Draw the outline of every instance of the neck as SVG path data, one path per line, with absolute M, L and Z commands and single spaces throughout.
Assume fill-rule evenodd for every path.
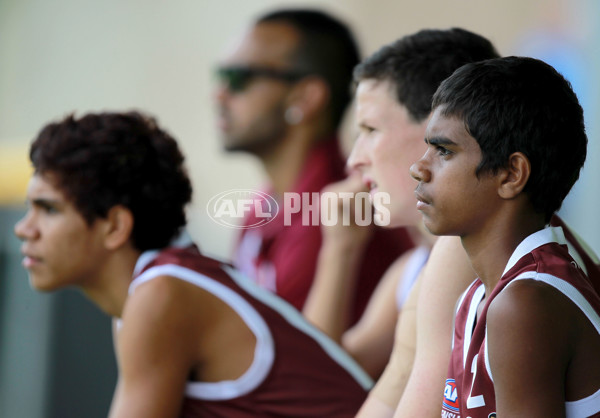
M 83 293 L 103 311 L 110 316 L 115 317 L 121 317 L 124 305 L 128 295 L 129 286 L 132 280 L 135 264 L 141 252 L 131 247 L 127 247 L 119 250 L 110 256 L 103 264 L 102 269 L 94 279 L 84 286 L 82 288 Z
M 308 127 L 301 126 L 297 126 L 281 141 L 273 148 L 267 152 L 259 156 L 271 183 L 275 195 L 279 198 L 286 192 L 293 190 L 296 183 L 306 162 L 308 155 L 320 136 Z
M 415 245 L 416 246 L 424 246 L 431 249 L 437 238 L 438 237 L 428 232 L 422 223 L 419 223 L 414 226 L 407 226 L 406 229 Z
M 484 285 L 486 290 L 486 295 L 489 295 L 501 278 L 510 257 L 518 245 L 528 236 L 544 228 L 543 217 L 530 211 L 523 211 L 523 213 L 504 211 L 509 214 L 488 224 L 476 233 L 462 236 L 461 241 L 471 261 L 473 268 Z

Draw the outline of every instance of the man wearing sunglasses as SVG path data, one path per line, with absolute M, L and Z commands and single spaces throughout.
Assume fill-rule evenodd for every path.
M 328 184 L 345 178 L 345 162 L 339 149 L 338 132 L 346 108 L 351 99 L 352 70 L 359 61 L 358 49 L 350 31 L 343 23 L 319 10 L 277 10 L 259 18 L 246 32 L 222 60 L 218 69 L 219 83 L 215 96 L 219 111 L 218 124 L 225 150 L 249 152 L 260 160 L 270 180 L 267 192 L 280 203 L 280 210 L 274 221 L 258 228 L 244 229 L 237 243 L 234 256 L 235 265 L 261 285 L 275 292 L 299 309 L 303 306 L 313 280 L 322 239 L 320 225 L 306 222 L 301 211 L 291 214 L 286 223 L 284 214 L 291 207 L 285 207 L 284 193 L 291 192 L 310 197 Z M 360 270 L 360 278 L 354 291 L 353 306 L 349 323 L 353 323 L 360 315 L 382 274 L 395 258 L 412 245 L 405 231 L 386 231 L 376 229 L 361 262 L 356 268 Z M 256 219 L 249 214 L 244 225 L 252 225 Z M 318 199 L 310 205 L 318 210 Z

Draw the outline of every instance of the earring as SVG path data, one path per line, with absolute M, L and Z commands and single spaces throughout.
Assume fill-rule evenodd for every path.
M 302 120 L 304 116 L 303 112 L 300 108 L 296 106 L 292 106 L 292 107 L 287 108 L 284 115 L 285 121 L 290 125 L 295 125 L 299 124 Z

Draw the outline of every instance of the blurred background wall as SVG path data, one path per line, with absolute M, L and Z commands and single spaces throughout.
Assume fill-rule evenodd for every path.
M 525 0 L 455 1 L 329 0 L 298 2 L 259 0 L 177 0 L 167 1 L 119 0 L 89 1 L 73 0 L 0 0 L 0 417 L 106 417 L 116 374 L 110 343 L 110 321 L 74 291 L 42 296 L 31 291 L 19 262 L 18 243 L 12 235 L 12 225 L 23 213 L 24 192 L 30 171 L 26 156 L 28 144 L 44 124 L 74 111 L 80 114 L 89 111 L 139 109 L 152 113 L 178 139 L 186 155 L 195 188 L 195 198 L 189 213 L 191 233 L 205 252 L 227 259 L 234 231 L 212 223 L 204 210 L 209 199 L 219 192 L 235 188 L 258 188 L 265 178 L 256 161 L 248 156 L 223 153 L 214 124 L 211 90 L 214 85 L 213 70 L 220 55 L 251 18 L 275 6 L 311 6 L 326 9 L 346 20 L 354 29 L 364 56 L 374 52 L 379 46 L 422 28 L 464 27 L 489 37 L 503 55 L 529 55 L 543 58 L 558 68 L 573 84 L 584 106 L 590 143 L 587 162 L 582 176 L 561 212 L 598 253 L 600 249 L 600 219 L 595 213 L 599 204 L 599 156 L 600 84 L 594 75 L 600 74 L 600 7 L 596 0 Z M 352 143 L 348 128 L 346 144 Z

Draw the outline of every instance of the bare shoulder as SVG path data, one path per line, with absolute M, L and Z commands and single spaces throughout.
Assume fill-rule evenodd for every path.
M 508 359 L 518 357 L 527 362 L 535 362 L 544 358 L 546 362 L 552 359 L 557 362 L 568 357 L 573 336 L 573 322 L 578 315 L 575 307 L 566 296 L 547 284 L 529 279 L 516 281 L 508 286 L 491 301 L 488 311 L 486 320 L 490 349 L 490 355 Z M 527 346 L 529 350 L 522 350 L 523 344 Z
M 156 277 L 140 284 L 128 297 L 123 314 L 123 321 L 134 320 L 139 317 L 144 319 L 146 323 L 166 322 L 170 320 L 183 319 L 187 317 L 196 317 L 195 312 L 203 306 L 201 302 L 210 296 L 205 292 L 199 291 L 198 287 L 177 278 L 165 275 Z
M 389 266 L 384 274 L 384 278 L 391 277 L 394 279 L 389 279 L 396 282 L 400 281 L 407 266 L 411 258 L 417 250 L 415 247 L 403 253 L 401 256 L 400 256 Z
M 431 325 L 423 325 L 427 330 L 431 329 L 432 333 L 424 332 L 429 337 L 436 338 L 440 336 L 448 340 L 452 327 L 452 319 L 456 303 L 459 297 L 475 279 L 476 275 L 458 237 L 441 236 L 435 243 L 428 260 L 423 270 L 421 289 L 418 307 L 420 317 Z
M 437 239 L 433 247 L 425 269 L 424 282 L 427 283 L 426 287 L 430 290 L 436 291 L 436 288 L 442 294 L 447 294 L 450 289 L 453 296 L 460 294 L 476 277 L 459 237 L 451 236 L 442 236 Z
M 153 349 L 159 351 L 164 348 L 165 352 L 178 348 L 181 352 L 190 349 L 203 331 L 204 321 L 201 311 L 205 305 L 203 302 L 206 297 L 204 292 L 200 292 L 191 284 L 179 279 L 168 276 L 159 276 L 138 285 L 128 297 L 124 309 L 117 341 L 121 354 L 132 351 Z M 191 353 L 185 353 L 186 357 L 191 357 Z M 170 342 L 170 346 L 165 346 L 166 342 Z
M 120 377 L 110 416 L 175 416 L 180 407 L 186 382 L 191 372 L 204 363 L 204 357 L 199 349 L 197 341 L 202 341 L 203 327 L 198 315 L 194 314 L 192 308 L 198 300 L 191 284 L 170 276 L 159 276 L 138 285 L 128 297 L 126 301 L 119 328 L 116 333 L 116 347 Z
M 538 323 L 545 323 L 554 324 L 554 331 L 563 324 L 568 325 L 572 320 L 571 316 L 575 313 L 575 305 L 563 294 L 548 284 L 531 279 L 513 281 L 495 297 L 490 304 L 487 316 L 487 322 L 489 326 L 504 327 L 511 323 L 513 328 L 517 326 L 524 327 Z
M 576 336 L 576 327 L 571 326 L 578 315 L 575 305 L 564 295 L 547 284 L 527 279 L 515 281 L 499 293 L 490 303 L 486 319 L 487 342 L 490 370 L 493 376 L 498 415 L 515 416 L 559 416 L 555 412 L 564 409 L 565 395 L 565 387 L 569 387 L 568 375 L 573 361 L 573 348 L 582 340 Z M 581 388 L 579 383 L 572 386 L 579 395 Z

